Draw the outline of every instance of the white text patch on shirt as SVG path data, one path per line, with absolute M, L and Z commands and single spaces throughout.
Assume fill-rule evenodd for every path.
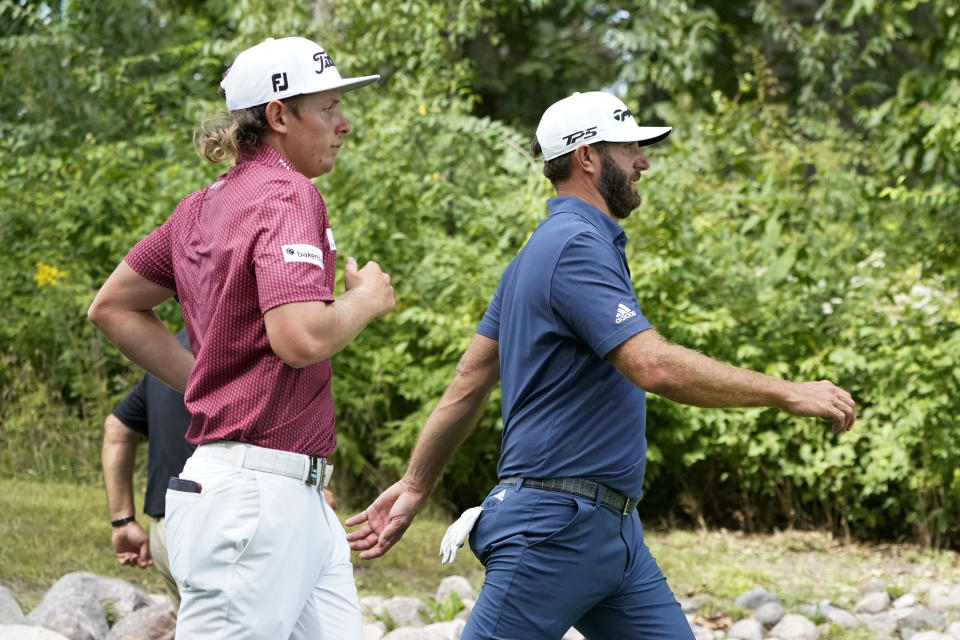
M 335 252 L 336 248 L 332 228 L 328 227 L 326 229 L 326 234 L 330 250 Z
M 285 262 L 306 262 L 324 268 L 323 259 L 323 253 L 322 249 L 306 244 L 290 244 L 281 246 L 282 254 Z

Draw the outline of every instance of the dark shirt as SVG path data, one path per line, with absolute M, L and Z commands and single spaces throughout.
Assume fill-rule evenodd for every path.
M 165 512 L 165 494 L 169 478 L 180 474 L 187 459 L 196 447 L 185 440 L 185 434 L 190 422 L 190 415 L 184 406 L 184 396 L 149 374 L 144 376 L 112 412 L 117 419 L 132 430 L 145 435 L 149 439 L 148 460 L 148 476 L 143 508 L 144 512 L 153 517 L 162 517 Z M 190 348 L 185 329 L 175 335 L 182 346 Z
M 603 483 L 630 496 L 641 496 L 646 454 L 645 423 L 646 413 L 645 392 L 631 383 L 605 356 L 628 338 L 652 327 L 639 310 L 625 254 L 626 237 L 620 226 L 600 210 L 575 197 L 558 197 L 548 200 L 549 217 L 542 221 L 522 250 L 507 268 L 477 332 L 498 341 L 501 378 L 503 433 L 498 477 L 556 478 L 582 477 Z

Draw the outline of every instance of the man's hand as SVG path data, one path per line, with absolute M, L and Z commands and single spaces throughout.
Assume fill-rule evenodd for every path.
M 833 432 L 838 434 L 850 430 L 856 418 L 856 409 L 854 400 L 848 392 L 829 381 L 822 380 L 813 382 L 792 383 L 791 390 L 792 394 L 783 409 L 794 415 L 806 417 L 817 417 L 832 423 Z
M 350 291 L 362 289 L 375 310 L 375 316 L 382 316 L 394 308 L 395 302 L 393 289 L 390 283 L 390 276 L 382 271 L 378 263 L 371 261 L 366 263 L 360 270 L 354 257 L 348 257 L 345 262 L 344 275 L 345 290 Z
M 366 522 L 362 528 L 348 533 L 347 538 L 352 550 L 361 551 L 359 558 L 364 559 L 372 559 L 384 555 L 402 536 L 414 518 L 422 502 L 426 497 L 426 493 L 415 489 L 402 478 L 382 493 L 367 509 L 345 521 L 346 526 L 355 526 Z
M 144 568 L 154 563 L 148 547 L 149 537 L 136 522 L 131 522 L 113 529 L 111 542 L 118 561 L 122 565 L 138 566 Z

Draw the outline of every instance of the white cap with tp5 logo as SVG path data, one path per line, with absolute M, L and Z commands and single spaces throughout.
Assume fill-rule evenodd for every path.
M 611 142 L 638 142 L 642 147 L 664 140 L 670 133 L 673 127 L 639 127 L 632 114 L 620 99 L 606 92 L 594 91 L 582 93 L 576 93 L 553 104 L 544 113 L 535 133 L 542 150 L 542 159 L 546 162 L 570 152 L 581 145 L 604 141 Z

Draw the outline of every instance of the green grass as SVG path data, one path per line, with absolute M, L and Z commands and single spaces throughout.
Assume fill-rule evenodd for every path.
M 155 568 L 142 569 L 121 566 L 116 562 L 110 542 L 111 532 L 104 491 L 101 486 L 41 483 L 21 480 L 0 479 L 0 583 L 12 591 L 25 613 L 33 609 L 51 585 L 68 572 L 82 571 L 123 579 L 151 593 L 164 593 L 162 581 Z M 373 561 L 354 559 L 355 573 L 360 595 L 410 595 L 424 599 L 434 596 L 441 579 L 451 575 L 462 575 L 468 578 L 478 591 L 482 580 L 482 568 L 467 548 L 461 549 L 454 565 L 441 565 L 438 554 L 440 541 L 449 523 L 427 509 L 413 524 L 400 543 L 384 557 Z M 338 513 L 342 520 L 355 512 L 343 505 Z M 135 496 L 142 496 L 142 488 L 135 488 Z M 146 516 L 137 516 L 143 525 Z
M 734 598 L 753 587 L 764 587 L 780 595 L 789 610 L 812 599 L 829 598 L 841 606 L 849 606 L 858 596 L 862 583 L 879 580 L 887 584 L 890 593 L 905 593 L 918 580 L 939 580 L 953 585 L 960 581 L 960 563 L 957 552 L 924 550 L 910 545 L 843 544 L 824 533 L 797 531 L 755 536 L 729 531 L 646 530 L 647 542 L 678 598 L 706 593 L 712 597 L 705 614 L 735 616 Z M 34 481 L 0 479 L 0 583 L 14 593 L 26 613 L 30 611 L 54 582 L 67 572 L 82 571 L 124 579 L 152 593 L 164 592 L 158 572 L 120 566 L 113 556 L 104 492 L 101 486 L 42 483 Z M 434 596 L 441 580 L 449 575 L 465 575 L 478 591 L 484 572 L 468 548 L 461 549 L 453 566 L 439 564 L 439 543 L 451 518 L 429 508 L 417 518 L 402 540 L 383 558 L 367 561 L 354 558 L 355 573 L 360 595 L 411 595 L 425 601 Z M 833 640 L 859 640 L 863 632 L 832 629 L 825 636 Z M 348 503 L 338 511 L 342 519 L 356 512 Z

